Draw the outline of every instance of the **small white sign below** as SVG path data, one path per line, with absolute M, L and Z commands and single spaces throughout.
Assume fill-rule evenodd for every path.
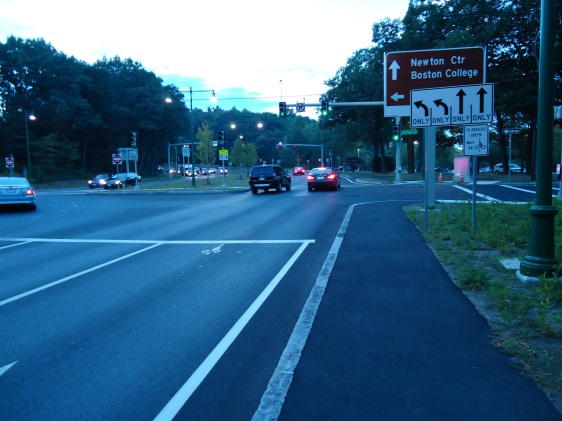
M 466 125 L 464 128 L 464 156 L 485 156 L 489 155 L 489 125 Z

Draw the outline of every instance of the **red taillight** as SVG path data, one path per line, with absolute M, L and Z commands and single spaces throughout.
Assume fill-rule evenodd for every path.
M 331 174 L 327 176 L 327 179 L 330 180 L 334 180 L 336 179 L 336 175 L 335 174 Z
M 314 180 L 314 176 L 310 175 L 308 175 L 307 178 L 309 180 Z
M 28 196 L 33 195 L 35 194 L 34 190 L 30 188 L 29 187 L 26 191 L 26 195 Z

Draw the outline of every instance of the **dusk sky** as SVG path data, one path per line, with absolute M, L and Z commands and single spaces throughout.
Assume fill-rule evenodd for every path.
M 104 57 L 130 58 L 163 79 L 165 84 L 172 83 L 182 89 L 204 90 L 215 89 L 217 105 L 224 109 L 246 109 L 256 112 L 269 111 L 277 114 L 280 97 L 289 102 L 317 103 L 320 95 L 327 90 L 323 82 L 333 77 L 355 51 L 372 45 L 372 24 L 384 18 L 404 18 L 409 0 L 315 0 L 268 2 L 252 0 L 231 1 L 211 0 L 203 2 L 104 0 L 89 3 L 72 0 L 0 0 L 0 39 L 4 42 L 11 35 L 25 39 L 42 38 L 60 52 L 91 64 Z M 194 107 L 206 109 L 211 104 L 206 93 L 194 93 Z M 316 110 L 309 106 L 304 114 L 315 118 Z

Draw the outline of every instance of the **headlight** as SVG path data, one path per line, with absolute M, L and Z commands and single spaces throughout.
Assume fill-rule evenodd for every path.
M 106 184 L 106 180 L 102 179 L 101 178 L 99 182 L 101 186 L 102 185 L 105 185 Z

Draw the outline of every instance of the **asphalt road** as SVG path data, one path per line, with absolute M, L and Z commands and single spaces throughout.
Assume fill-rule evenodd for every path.
M 0 254 L 3 268 L 0 277 L 0 399 L 0 419 L 155 419 L 170 419 L 178 410 L 181 419 L 250 419 L 256 410 L 351 204 L 364 203 L 394 204 L 370 226 L 363 227 L 376 233 L 377 225 L 396 210 L 396 203 L 423 203 L 424 187 L 420 184 L 380 186 L 357 184 L 345 179 L 339 192 L 307 192 L 304 177 L 295 177 L 291 192 L 169 195 L 121 194 L 117 192 L 90 192 L 86 189 L 39 192 L 37 212 L 0 212 Z M 493 185 L 478 186 L 480 200 L 531 201 L 534 195 L 532 187 L 516 189 Z M 451 184 L 436 185 L 436 200 L 466 200 L 467 192 Z

